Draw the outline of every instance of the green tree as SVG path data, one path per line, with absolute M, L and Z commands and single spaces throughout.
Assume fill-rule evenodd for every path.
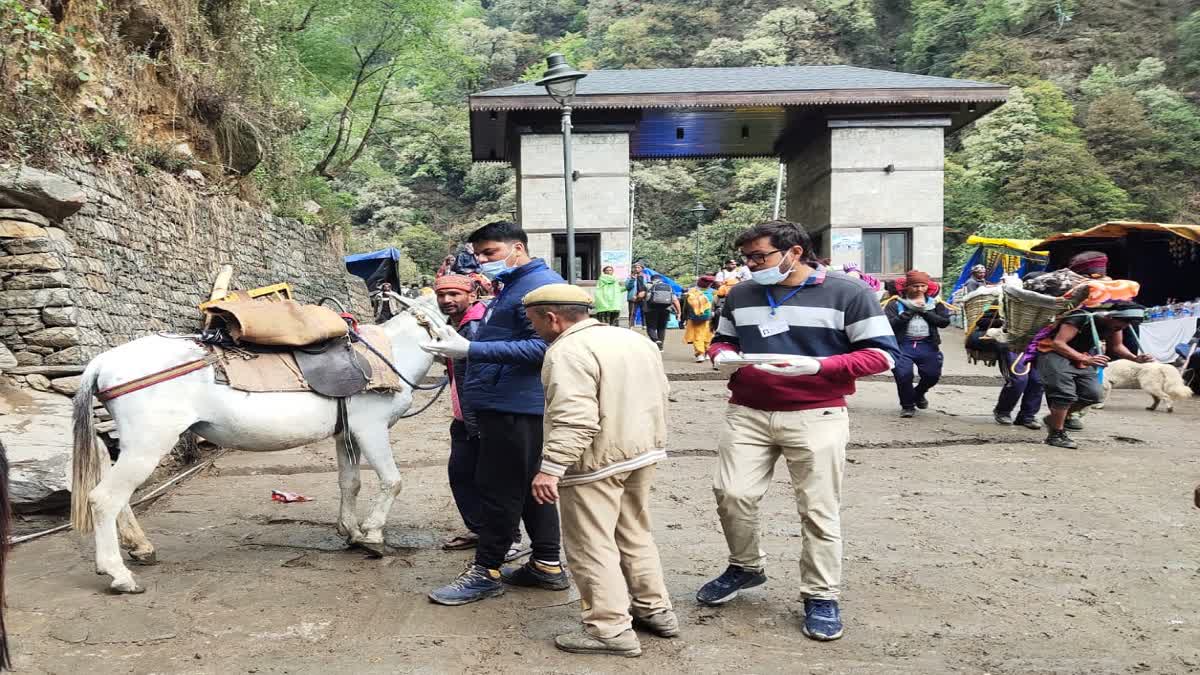
M 1200 73 L 1200 10 L 1196 10 L 1186 17 L 1177 27 L 1177 36 L 1179 45 L 1178 58 L 1184 71 L 1193 74 Z
M 959 59 L 955 75 L 959 77 L 1010 84 L 1021 84 L 1012 80 L 1019 77 L 1040 78 L 1041 68 L 1025 46 L 1003 37 L 991 37 L 975 45 Z
M 1179 211 L 1177 186 L 1182 178 L 1168 168 L 1169 156 L 1162 145 L 1163 137 L 1148 121 L 1142 104 L 1130 92 L 1117 90 L 1093 102 L 1089 107 L 1086 134 L 1089 149 L 1104 166 L 1117 185 L 1128 192 L 1132 200 L 1137 201 L 1137 215 L 1144 219 L 1156 221 L 1168 220 Z
M 693 9 L 688 7 L 645 4 L 639 13 L 616 20 L 608 26 L 603 38 L 604 46 L 599 55 L 599 63 L 605 68 L 652 68 L 684 66 L 690 63 L 695 52 L 707 41 L 706 36 L 715 30 L 719 22 L 719 14 L 713 9 Z
M 416 264 L 422 273 L 431 275 L 438 269 L 444 257 L 450 249 L 450 244 L 445 235 L 436 232 L 426 225 L 421 223 L 416 223 L 401 230 L 396 237 L 396 241 L 405 252 Z
M 1027 144 L 1038 135 L 1040 123 L 1032 103 L 1020 88 L 1013 88 L 1006 104 L 976 123 L 974 131 L 964 138 L 962 156 L 965 167 L 972 175 L 989 183 L 999 185 L 1024 157 Z
M 1021 161 L 1014 168 L 1012 176 L 1000 190 L 1005 209 L 1011 213 L 1025 215 L 1032 224 L 1053 231 L 1064 231 L 1088 227 L 1125 216 L 1131 208 L 1129 196 L 1114 184 L 1085 146 L 1048 135 L 1041 135 L 1030 142 Z

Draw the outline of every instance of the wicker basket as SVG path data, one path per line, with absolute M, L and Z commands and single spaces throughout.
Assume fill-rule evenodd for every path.
M 969 298 L 960 304 L 963 308 L 964 320 L 964 331 L 968 337 L 976 329 L 976 325 L 980 319 L 989 309 L 998 305 L 1000 300 L 998 295 L 994 294 L 981 294 Z
M 1074 308 L 1075 303 L 1065 298 L 1058 298 L 1006 285 L 1003 288 L 1001 310 L 1010 351 L 1022 352 L 1041 329 L 1053 322 L 1059 315 Z

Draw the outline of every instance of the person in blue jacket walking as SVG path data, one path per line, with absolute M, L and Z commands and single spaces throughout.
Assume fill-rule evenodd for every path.
M 505 583 L 564 591 L 570 585 L 559 559 L 560 528 L 555 504 L 539 504 L 531 497 L 531 483 L 542 462 L 544 395 L 540 374 L 546 346 L 526 316 L 521 298 L 544 285 L 565 283 L 561 276 L 549 268 L 542 259 L 529 257 L 527 234 L 513 222 L 495 221 L 475 231 L 468 238 L 481 265 L 481 272 L 500 287 L 473 341 L 446 329 L 436 341 L 423 347 L 438 356 L 467 360 L 466 374 L 459 393 L 474 412 L 481 442 L 474 474 L 481 497 L 481 524 L 475 559 L 456 580 L 429 593 L 430 601 L 445 605 L 460 605 L 503 594 Z M 532 558 L 522 567 L 501 570 L 514 531 L 522 519 L 532 542 Z

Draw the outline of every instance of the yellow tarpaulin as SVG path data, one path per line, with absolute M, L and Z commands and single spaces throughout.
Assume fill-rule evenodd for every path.
M 1040 256 L 1045 254 L 1033 251 L 1033 248 L 1043 240 L 1036 239 L 1015 239 L 984 237 L 973 235 L 968 238 L 967 245 L 991 246 L 1008 248 Z

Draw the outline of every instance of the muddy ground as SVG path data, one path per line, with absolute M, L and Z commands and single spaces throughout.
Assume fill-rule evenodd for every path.
M 684 634 L 673 641 L 644 636 L 641 659 L 565 655 L 550 640 L 578 622 L 576 594 L 517 589 L 500 598 L 456 609 L 430 605 L 424 593 L 458 573 L 470 553 L 439 551 L 438 542 L 460 526 L 445 479 L 448 412 L 442 405 L 395 428 L 391 439 L 406 485 L 391 514 L 389 539 L 397 554 L 379 561 L 344 549 L 334 530 L 338 494 L 330 444 L 271 454 L 231 453 L 145 510 L 140 519 L 159 549 L 160 566 L 134 569 L 149 590 L 143 596 L 106 595 L 107 579 L 93 574 L 92 545 L 68 533 L 18 546 L 10 567 L 8 619 L 19 671 L 35 673 L 623 672 L 1050 673 L 1200 672 L 1200 511 L 1192 506 L 1192 490 L 1200 479 L 1200 400 L 1182 402 L 1173 415 L 1146 412 L 1141 392 L 1119 391 L 1106 410 L 1090 417 L 1077 452 L 1042 446 L 1040 433 L 996 426 L 989 416 L 997 388 L 948 385 L 933 391 L 931 409 L 912 420 L 898 420 L 893 386 L 884 382 L 863 383 L 852 402 L 852 439 L 843 513 L 845 537 L 844 640 L 824 645 L 808 641 L 798 631 L 796 577 L 800 529 L 782 464 L 764 506 L 769 582 L 721 609 L 701 608 L 692 597 L 700 584 L 723 569 L 726 554 L 709 486 L 715 443 L 725 396 L 720 382 L 677 382 L 669 460 L 662 465 L 654 495 L 655 532 Z M 309 504 L 272 504 L 270 490 L 294 490 L 316 498 Z M 374 481 L 366 479 L 363 495 L 373 495 Z

